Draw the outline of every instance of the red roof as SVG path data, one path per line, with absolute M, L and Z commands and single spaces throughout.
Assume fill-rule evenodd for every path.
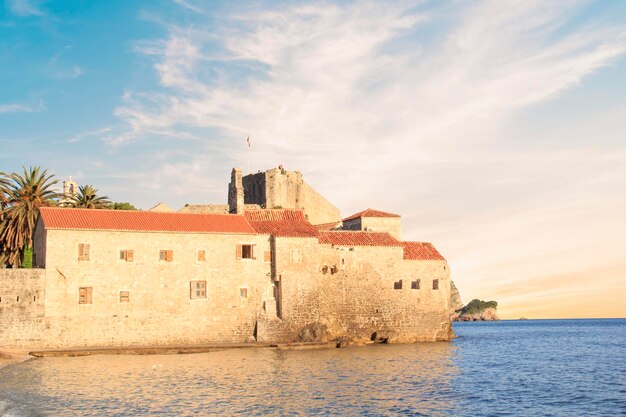
M 306 219 L 302 210 L 290 209 L 261 209 L 259 210 L 253 210 L 245 211 L 244 215 L 256 232 L 260 234 L 268 234 L 285 237 L 318 237 L 318 230 L 310 224 Z
M 380 211 L 369 208 L 365 210 L 354 214 L 348 217 L 343 219 L 343 221 L 347 221 L 355 219 L 362 217 L 399 217 L 401 216 L 396 214 Z
M 110 230 L 157 232 L 226 233 L 255 234 L 255 230 L 250 225 L 244 216 L 240 215 L 218 214 L 194 214 L 167 212 L 81 209 L 44 207 L 40 209 L 41 216 L 45 229 Z
M 338 246 L 402 246 L 402 243 L 400 242 L 388 233 L 361 231 L 321 231 L 319 239 L 320 243 L 326 244 L 330 244 Z
M 411 260 L 446 260 L 443 257 L 431 243 L 425 242 L 401 242 L 404 246 L 404 259 Z

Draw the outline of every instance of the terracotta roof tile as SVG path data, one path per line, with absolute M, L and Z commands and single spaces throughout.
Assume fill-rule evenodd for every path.
M 400 242 L 388 233 L 360 231 L 321 231 L 319 239 L 320 243 L 329 244 L 339 246 L 403 246 L 401 242 Z
M 380 211 L 369 208 L 365 210 L 354 214 L 348 217 L 343 219 L 343 221 L 347 221 L 355 219 L 361 217 L 399 217 L 401 216 L 396 214 Z
M 226 233 L 255 234 L 255 230 L 250 225 L 244 216 L 240 215 L 216 214 L 196 214 L 160 212 L 136 211 L 57 208 L 48 207 L 40 209 L 42 220 L 46 229 L 112 230 L 131 231 L 185 232 L 192 233 Z
M 290 209 L 262 209 L 260 210 L 253 210 L 245 211 L 244 215 L 256 232 L 260 234 L 268 234 L 285 237 L 318 237 L 318 230 L 310 224 L 306 219 L 302 210 Z
M 425 242 L 401 242 L 404 246 L 404 259 L 411 260 L 446 260 L 443 257 L 431 243 Z

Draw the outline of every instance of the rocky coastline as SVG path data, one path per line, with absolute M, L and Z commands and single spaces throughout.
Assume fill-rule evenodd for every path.
M 450 315 L 451 321 L 456 322 L 481 321 L 498 321 L 499 319 L 497 312 L 497 301 L 490 301 L 486 302 L 481 300 L 475 299 L 466 305 L 463 304 L 458 290 L 454 284 L 454 282 L 451 282 Z

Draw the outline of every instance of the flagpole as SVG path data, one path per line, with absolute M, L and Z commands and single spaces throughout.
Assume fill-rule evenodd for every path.
M 247 143 L 247 162 L 248 174 L 250 174 L 251 173 L 250 168 L 250 137 L 248 134 Z

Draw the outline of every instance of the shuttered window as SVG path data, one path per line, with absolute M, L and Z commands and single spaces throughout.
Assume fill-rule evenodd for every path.
M 78 260 L 81 261 L 89 261 L 90 249 L 90 245 L 88 244 L 80 243 L 82 244 L 78 244 Z
M 172 262 L 173 260 L 173 250 L 160 250 L 159 254 L 159 258 L 161 261 Z
M 291 252 L 291 259 L 292 263 L 300 263 L 302 259 L 301 255 L 301 251 L 298 249 L 292 249 Z
M 207 298 L 206 287 L 207 284 L 206 281 L 190 281 L 190 299 L 202 299 Z
M 120 260 L 124 260 L 128 262 L 132 262 L 134 259 L 134 251 L 132 250 L 121 250 L 120 253 Z
M 206 261 L 206 254 L 205 250 L 198 250 L 197 256 L 197 260 L 202 262 Z
M 240 288 L 240 298 L 245 299 L 247 299 L 248 295 L 248 289 L 246 288 Z
M 439 281 L 438 279 L 434 279 L 433 282 L 433 290 L 438 290 L 439 288 Z
M 272 261 L 272 252 L 270 251 L 264 251 L 264 262 L 267 263 L 271 263 Z
M 119 296 L 120 297 L 119 299 L 120 303 L 129 303 L 130 299 L 129 295 L 129 291 L 120 291 Z
M 236 259 L 255 259 L 254 256 L 254 245 L 250 244 L 239 244 L 237 245 L 236 246 Z
M 92 287 L 80 287 L 79 290 L 79 304 L 92 304 Z

